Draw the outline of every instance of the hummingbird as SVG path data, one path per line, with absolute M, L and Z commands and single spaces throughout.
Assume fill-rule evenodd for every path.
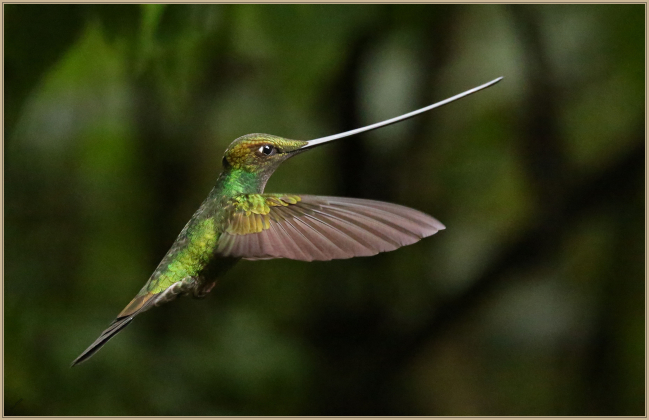
M 305 261 L 323 261 L 373 255 L 412 244 L 445 228 L 438 220 L 422 212 L 400 205 L 364 199 L 296 194 L 264 193 L 265 185 L 275 170 L 286 160 L 303 152 L 338 139 L 373 130 L 408 119 L 486 88 L 500 81 L 500 77 L 489 82 L 439 102 L 397 117 L 357 129 L 308 141 L 293 140 L 267 134 L 248 134 L 234 140 L 225 151 L 222 161 L 222 170 L 212 190 L 185 226 L 144 286 L 116 318 L 86 350 L 72 362 L 74 366 L 88 359 L 113 337 L 133 321 L 138 314 L 171 301 L 181 295 L 192 295 L 197 298 L 205 297 L 214 287 L 217 280 L 241 259 L 252 260 L 283 258 Z

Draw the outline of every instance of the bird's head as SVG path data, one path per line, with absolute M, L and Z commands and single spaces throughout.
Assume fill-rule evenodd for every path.
M 267 134 L 249 134 L 238 138 L 232 142 L 225 152 L 223 159 L 223 165 L 224 169 L 234 169 L 256 174 L 266 174 L 270 176 L 282 162 L 302 151 L 308 142 L 304 141 L 287 139 Z

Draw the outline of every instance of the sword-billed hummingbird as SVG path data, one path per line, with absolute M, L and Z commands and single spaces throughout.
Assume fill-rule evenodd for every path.
M 109 340 L 130 323 L 136 315 L 151 308 L 168 302 L 180 295 L 192 293 L 196 297 L 203 297 L 212 290 L 217 279 L 242 258 L 248 260 L 282 258 L 306 261 L 339 259 L 372 255 L 412 244 L 445 228 L 439 221 L 417 210 L 390 203 L 361 199 L 305 195 L 263 193 L 269 178 L 282 162 L 304 151 L 325 143 L 399 122 L 471 94 L 499 82 L 502 77 L 427 107 L 376 124 L 330 136 L 308 141 L 292 140 L 266 134 L 248 134 L 233 141 L 224 153 L 222 171 L 208 196 L 189 221 L 142 289 L 109 326 L 81 355 L 72 362 L 72 366 L 87 360 Z

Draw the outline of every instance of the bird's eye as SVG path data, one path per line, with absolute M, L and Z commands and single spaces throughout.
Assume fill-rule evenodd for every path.
M 276 148 L 268 144 L 265 144 L 258 149 L 258 153 L 265 156 L 270 156 L 275 154 L 276 152 Z

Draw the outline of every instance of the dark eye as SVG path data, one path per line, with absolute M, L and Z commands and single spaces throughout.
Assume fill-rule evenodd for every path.
M 259 153 L 265 156 L 270 156 L 275 154 L 276 152 L 276 148 L 268 144 L 264 144 L 266 145 L 261 146 L 258 150 Z

